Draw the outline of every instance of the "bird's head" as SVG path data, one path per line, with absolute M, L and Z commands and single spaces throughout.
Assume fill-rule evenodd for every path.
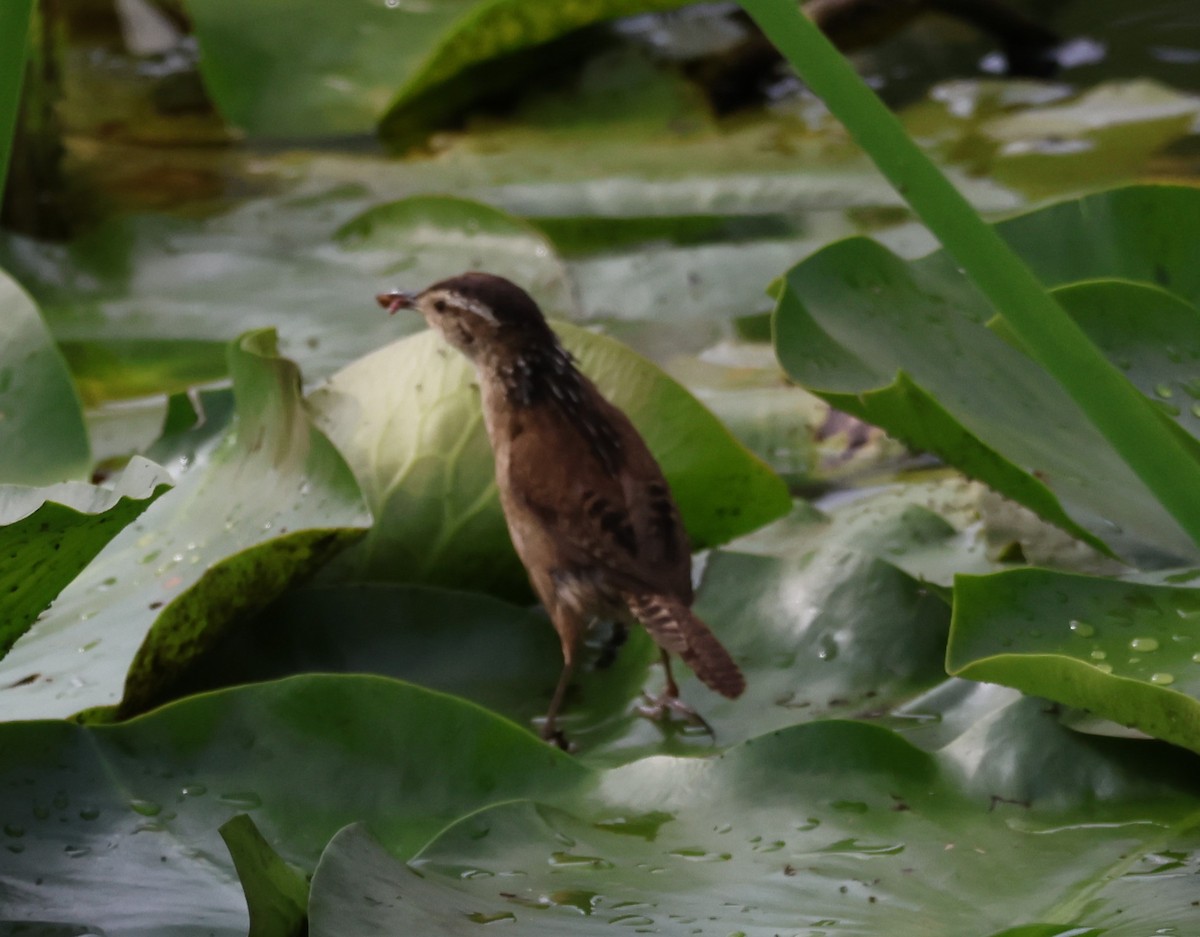
M 480 272 L 469 272 L 433 284 L 420 292 L 395 291 L 378 295 L 377 302 L 392 314 L 403 308 L 415 310 L 452 345 L 472 359 L 504 349 L 519 350 L 522 346 L 554 339 L 536 302 L 523 290 L 503 277 Z

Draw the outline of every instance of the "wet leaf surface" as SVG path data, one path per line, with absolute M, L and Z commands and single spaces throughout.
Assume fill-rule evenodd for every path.
M 115 537 L 62 593 L 48 615 L 27 632 L 0 663 L 0 711 L 6 719 L 68 716 L 86 710 L 120 705 L 127 715 L 169 696 L 170 678 L 240 617 L 262 607 L 291 583 L 310 574 L 340 548 L 360 536 L 366 518 L 353 477 L 330 443 L 311 426 L 303 409 L 295 365 L 277 356 L 272 333 L 250 333 L 230 350 L 240 416 L 234 433 L 223 440 L 203 469 L 185 474 L 179 484 Z
M 990 577 L 961 577 L 955 583 L 955 618 L 947 659 L 948 670 L 965 677 L 1000 683 L 1093 712 L 1099 716 L 1195 750 L 1200 750 L 1200 592 L 1186 586 L 1153 586 L 1133 582 L 1028 569 Z M 1188 583 L 1195 575 L 1183 574 L 1176 578 Z
M 60 721 L 7 723 L 0 727 L 6 759 L 0 770 L 0 879 L 5 889 L 5 927 L 57 926 L 108 933 L 175 935 L 246 935 L 246 900 L 217 828 L 247 812 L 270 845 L 286 861 L 311 870 L 328 839 L 345 823 L 363 821 L 408 856 L 464 810 L 523 796 L 546 797 L 578 785 L 588 774 L 570 758 L 475 705 L 378 678 L 312 676 L 188 699 L 123 725 L 83 727 Z
M 1082 805 L 1062 810 L 1047 809 L 1040 796 L 1021 803 L 964 776 L 958 751 L 926 755 L 882 729 L 842 722 L 820 722 L 759 737 L 715 759 L 680 763 L 658 758 L 611 770 L 571 813 L 526 802 L 500 805 L 465 818 L 439 835 L 407 866 L 389 855 L 358 826 L 344 830 L 332 841 L 314 875 L 311 910 L 312 934 L 418 930 L 430 934 L 460 934 L 467 923 L 507 922 L 516 934 L 607 934 L 615 924 L 670 934 L 889 933 L 923 935 L 999 930 L 1017 919 L 1134 935 L 1151 926 L 1185 926 L 1193 917 L 1188 880 L 1199 841 L 1190 796 L 1161 777 L 1130 778 L 1084 806 L 1090 785 L 1075 778 L 1048 780 L 1038 786 Z M 1099 749 L 1081 757 L 1104 758 Z M 996 867 L 1009 870 L 1000 883 Z
M 539 613 L 483 597 L 419 587 L 336 583 L 277 592 L 274 571 L 318 562 L 308 537 L 282 531 L 269 506 L 282 491 L 230 454 L 228 392 L 206 391 L 199 423 L 175 397 L 159 442 L 153 415 L 89 417 L 97 458 L 142 450 L 182 481 L 154 521 L 183 547 L 197 518 L 247 495 L 250 521 L 277 525 L 235 545 L 170 613 L 177 624 L 202 622 L 250 595 L 242 622 L 189 647 L 185 627 L 157 638 L 144 609 L 105 606 L 94 621 L 128 644 L 99 675 L 74 620 L 47 661 L 66 696 L 120 693 L 136 645 L 149 635 L 145 663 L 161 651 L 177 691 L 317 669 L 346 672 L 198 695 L 122 725 L 80 728 L 55 721 L 0 724 L 0 931 L 245 935 L 246 903 L 218 827 L 247 812 L 281 861 L 318 872 L 313 932 L 460 932 L 482 925 L 569 934 L 619 926 L 730 933 L 989 933 L 1011 937 L 1130 937 L 1195 930 L 1195 758 L 1158 742 L 1082 736 L 1080 714 L 999 685 L 943 676 L 948 590 L 955 573 L 987 574 L 1023 560 L 1080 563 L 1068 548 L 1037 551 L 1029 531 L 961 496 L 960 484 L 923 480 L 823 514 L 804 508 L 709 560 L 698 608 L 740 654 L 753 680 L 741 704 L 725 705 L 684 674 L 684 696 L 714 723 L 716 738 L 636 717 L 641 692 L 662 686 L 653 648 L 637 633 L 609 668 L 584 672 L 569 703 L 570 729 L 588 769 L 532 737 L 560 663 L 553 631 Z M 908 217 L 839 129 L 804 95 L 783 94 L 768 110 L 715 119 L 697 86 L 654 56 L 620 45 L 578 62 L 558 88 L 513 98 L 511 113 L 472 118 L 399 161 L 354 138 L 308 150 L 210 146 L 228 134 L 203 114 L 133 123 L 108 100 L 121 68 L 139 76 L 161 62 L 114 62 L 110 48 L 72 60 L 68 145 L 91 185 L 144 213 L 105 222 L 67 247 L 5 237 L 1 261 L 41 303 L 88 400 L 110 400 L 224 378 L 223 345 L 247 328 L 273 326 L 311 383 L 391 340 L 408 326 L 380 315 L 370 296 L 481 265 L 521 279 L 551 312 L 585 318 L 662 364 L 794 484 L 812 486 L 814 410 L 803 394 L 727 346 L 736 322 L 769 309 L 764 282 L 828 242 Z M 965 79 L 929 87 L 929 75 L 974 74 L 984 45 L 936 43 L 913 31 L 861 63 L 897 96 L 930 99 L 901 113 L 978 207 L 999 211 L 1132 172 L 1174 179 L 1195 171 L 1194 101 L 1143 81 L 1086 87 L 1107 63 L 1072 64 L 1057 83 Z M 304 134 L 371 127 L 394 99 L 488 51 L 544 36 L 583 9 L 539 8 L 540 20 L 512 30 L 513 3 L 338 10 L 319 33 L 341 50 L 334 64 L 306 60 L 309 16 L 334 14 L 314 1 L 226 33 L 249 12 L 221 0 L 195 0 L 209 76 L 222 101 L 271 134 L 306 113 Z M 1192 249 L 1199 215 L 1192 190 L 1144 186 L 1002 223 L 1031 263 L 1113 350 L 1129 345 L 1128 374 L 1186 429 L 1191 427 L 1191 308 L 1200 296 Z M 1086 667 L 1084 706 L 1128 688 L 1139 713 L 1191 731 L 1187 661 L 1152 633 L 1177 670 L 1101 674 L 1070 645 L 1041 645 L 1017 626 L 1013 648 L 967 660 L 1035 693 L 1052 668 Z M 1190 15 L 1148 9 L 1131 18 L 1109 1 L 1038 13 L 1114 58 L 1142 43 L 1126 73 L 1192 82 Z M 62 405 L 15 442 L 61 440 L 30 485 L 86 476 L 89 465 L 60 361 L 35 373 Z M 1130 533 L 1096 525 L 1064 497 L 1071 518 L 1117 546 L 1172 537 L 1134 507 Z M 1012 578 L 974 580 L 997 600 L 971 612 L 1008 628 Z M 404 677 L 488 706 L 516 726 L 455 699 L 352 673 L 371 670 Z M 910 224 L 880 238 L 900 256 L 917 257 L 933 246 Z M 449 42 L 437 49 L 393 42 L 401 16 Z M 242 860 L 261 872 L 277 863 L 243 822 Z M 1047 640 L 1061 624 L 1053 597 L 1028 587 Z M 430 94 L 415 94 L 398 114 L 424 135 Z M 1135 624 L 1164 628 L 1178 581 L 1153 613 L 1139 605 Z M 362 522 L 348 495 L 329 495 L 340 531 Z M 283 52 L 290 67 L 248 83 L 238 73 Z M 928 395 L 902 385 L 903 398 L 927 425 L 938 417 Z M 1114 597 L 1083 584 L 1076 603 L 1099 614 Z M 25 671 L 0 678 L 0 707 L 25 691 Z M 93 607 L 76 594 L 50 613 L 82 616 Z M 428 844 L 426 879 L 399 864 Z M 652 20 L 637 24 L 643 45 L 670 31 Z M 481 866 L 529 875 L 457 878 Z M 149 550 L 123 553 L 121 579 Z M 182 127 L 194 145 L 160 146 Z M 386 853 L 357 831 L 336 832 L 360 820 Z M 869 473 L 888 465 L 865 446 Z M 958 648 L 976 639 L 962 618 Z M 1102 276 L 1132 284 L 1075 285 Z
M 784 368 L 835 405 L 881 425 L 919 447 L 926 448 L 1094 546 L 1102 540 L 1126 556 L 1152 561 L 1153 552 L 1187 558 L 1195 548 L 1060 388 L 1023 353 L 988 330 L 989 307 L 942 252 L 908 264 L 869 241 L 857 239 L 833 245 L 791 270 L 776 313 L 777 345 Z M 1177 246 L 1155 252 L 1156 246 L 1174 244 L 1173 228 L 1194 223 L 1176 212 L 1196 200 L 1193 191 L 1143 187 L 1106 193 L 1042 210 L 1001 225 L 999 230 L 1050 286 L 1071 279 L 1119 276 L 1167 285 L 1178 297 L 1116 281 L 1066 288 L 1064 294 L 1086 329 L 1094 327 L 1118 366 L 1132 367 L 1126 351 L 1116 352 L 1116 333 L 1121 333 L 1139 359 L 1138 383 L 1165 386 L 1172 396 L 1194 353 L 1187 338 L 1195 330 L 1196 312 L 1187 302 L 1197 291 Z M 1156 355 L 1134 334 L 1145 327 L 1152 334 L 1172 333 L 1172 344 Z M 1139 230 L 1138 244 L 1125 251 L 1131 225 Z
M 94 487 L 81 482 L 67 482 L 44 488 L 0 486 L 0 556 L 6 560 L 0 571 L 0 658 L 6 653 L 37 617 L 111 539 L 136 518 L 171 485 L 170 476 L 157 465 L 135 457 L 111 489 Z

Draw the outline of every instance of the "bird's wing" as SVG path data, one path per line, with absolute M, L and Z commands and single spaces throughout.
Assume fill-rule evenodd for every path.
M 686 534 L 663 474 L 641 437 L 626 416 L 589 386 L 591 405 L 585 419 L 605 421 L 602 432 L 581 422 L 579 415 L 548 409 L 529 414 L 529 420 L 548 422 L 545 426 L 529 426 L 509 445 L 510 473 L 525 480 L 520 489 L 525 508 L 550 530 L 563 567 L 597 567 L 605 572 L 615 587 L 634 590 L 649 588 L 668 592 L 683 601 L 691 601 L 690 550 Z M 538 440 L 556 439 L 562 448 L 553 453 L 540 450 Z M 598 432 L 614 444 L 599 450 L 595 443 Z

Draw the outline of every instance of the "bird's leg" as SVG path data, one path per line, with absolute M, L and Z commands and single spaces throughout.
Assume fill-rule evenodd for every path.
M 605 669 L 609 667 L 615 662 L 618 652 L 628 638 L 628 629 L 624 622 L 615 619 L 612 624 L 612 630 L 600 647 L 599 653 L 596 658 L 595 665 L 596 669 Z
M 662 694 L 656 698 L 644 693 L 646 704 L 637 708 L 639 715 L 657 721 L 667 721 L 671 713 L 678 714 L 684 721 L 702 728 L 708 735 L 716 737 L 712 727 L 704 718 L 689 705 L 679 698 L 679 689 L 672 672 L 669 654 L 665 649 L 660 649 L 662 663 L 666 679 L 666 685 Z
M 551 617 L 557 632 L 559 633 L 564 663 L 555 691 L 541 729 L 541 735 L 544 740 L 551 742 L 565 751 L 570 751 L 570 744 L 566 737 L 557 727 L 557 719 L 575 670 L 577 659 L 577 652 L 583 636 L 583 630 L 577 618 L 560 607 Z
M 663 696 L 668 699 L 678 702 L 679 690 L 672 671 L 670 657 L 668 653 L 665 649 L 660 649 L 661 659 L 666 679 L 666 684 Z
M 541 735 L 543 739 L 556 745 L 565 751 L 569 751 L 570 745 L 566 737 L 557 727 L 557 717 L 575 669 L 574 662 L 571 658 L 564 656 L 564 665 L 548 711 L 545 717 L 541 730 Z

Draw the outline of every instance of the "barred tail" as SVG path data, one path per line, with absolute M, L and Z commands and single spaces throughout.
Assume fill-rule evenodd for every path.
M 655 595 L 631 596 L 626 597 L 631 613 L 646 629 L 658 646 L 664 650 L 678 655 L 703 683 L 713 690 L 731 699 L 739 697 L 745 689 L 745 680 L 740 670 L 725 648 L 704 622 L 697 618 L 685 604 L 676 599 Z

